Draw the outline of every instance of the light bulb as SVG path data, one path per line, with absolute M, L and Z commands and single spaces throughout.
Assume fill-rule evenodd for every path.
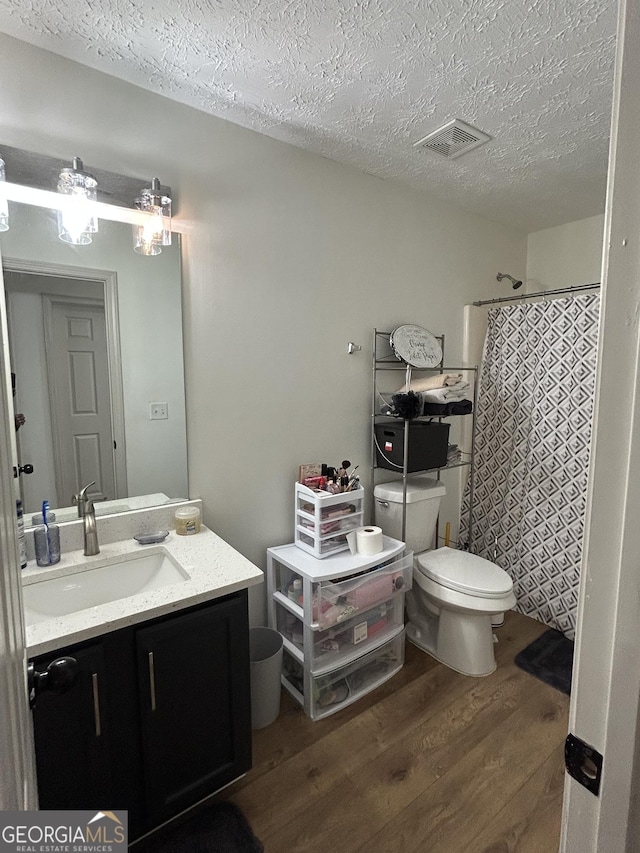
M 153 178 L 151 187 L 142 189 L 135 203 L 136 208 L 151 215 L 144 225 L 137 225 L 133 226 L 134 250 L 139 253 L 146 255 L 155 255 L 161 252 L 162 246 L 171 245 L 171 198 L 162 194 L 159 178 Z
M 57 212 L 58 224 L 58 233 L 61 240 L 74 245 L 85 245 L 91 243 L 92 239 L 90 235 L 98 231 L 98 221 L 93 212 L 93 204 L 97 199 L 97 182 L 95 178 L 84 170 L 82 160 L 76 156 L 73 161 L 73 167 L 64 169 L 60 172 L 57 188 L 58 192 L 69 197 L 69 203 Z

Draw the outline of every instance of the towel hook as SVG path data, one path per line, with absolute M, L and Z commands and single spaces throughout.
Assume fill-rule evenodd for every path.
M 354 352 L 358 352 L 362 350 L 362 347 L 350 341 L 347 346 L 347 350 L 348 354 L 353 354 Z

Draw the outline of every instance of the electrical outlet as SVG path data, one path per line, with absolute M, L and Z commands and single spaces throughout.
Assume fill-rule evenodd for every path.
M 150 414 L 149 416 L 151 420 L 164 419 L 168 419 L 168 403 L 164 402 L 151 402 L 150 405 Z

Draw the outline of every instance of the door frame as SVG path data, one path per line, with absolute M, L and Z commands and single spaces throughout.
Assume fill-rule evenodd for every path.
M 115 482 L 114 498 L 128 497 L 124 394 L 121 353 L 118 302 L 117 273 L 112 271 L 70 266 L 47 262 L 31 261 L 2 256 L 2 269 L 11 272 L 65 279 L 89 281 L 103 285 L 107 347 L 108 368 L 111 398 L 111 411 L 112 433 L 117 449 L 112 451 Z M 81 300 L 74 294 L 69 294 L 68 299 Z M 55 299 L 62 298 L 60 294 L 56 294 Z
M 0 661 L 0 713 L 3 723 L 0 727 L 0 810 L 28 810 L 37 808 L 37 788 L 33 737 L 26 682 L 27 658 L 21 587 L 21 576 L 16 527 L 16 503 L 17 491 L 12 472 L 17 460 L 11 384 L 6 305 L 3 287 L 0 296 L 0 567 Z
M 565 781 L 565 802 L 561 843 L 562 853 L 625 853 L 637 850 L 639 774 L 637 749 L 640 685 L 640 526 L 637 521 L 640 504 L 640 261 L 640 174 L 637 161 L 637 129 L 640 118 L 640 4 L 635 0 L 620 0 L 618 35 L 605 220 L 598 367 L 587 512 L 569 726 L 571 732 L 604 756 L 600 796 L 593 795 L 568 775 Z

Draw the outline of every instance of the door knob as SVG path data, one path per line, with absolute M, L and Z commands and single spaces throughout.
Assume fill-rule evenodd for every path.
M 34 470 L 34 466 L 29 463 L 24 465 L 20 465 L 17 469 L 14 465 L 13 470 L 14 474 L 14 478 L 21 474 L 32 474 Z
M 46 690 L 59 694 L 65 693 L 75 684 L 78 674 L 78 668 L 77 659 L 66 656 L 52 660 L 44 671 L 37 671 L 33 662 L 28 662 L 27 679 L 30 708 L 34 707 L 38 695 Z

